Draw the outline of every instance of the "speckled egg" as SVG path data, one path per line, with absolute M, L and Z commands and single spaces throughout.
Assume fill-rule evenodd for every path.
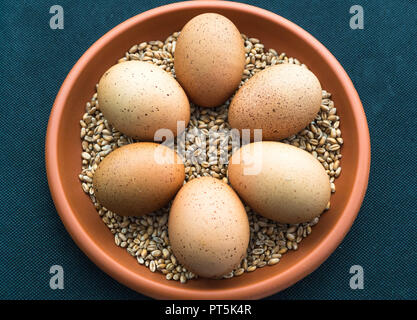
M 182 161 L 175 151 L 165 146 L 159 144 L 147 142 L 141 142 L 123 146 L 115 150 L 105 157 L 98 167 L 93 178 L 93 185 L 95 196 L 104 207 L 120 215 L 127 216 L 138 216 L 150 213 L 161 208 L 171 200 L 183 184 L 185 178 L 184 167 Z
M 185 90 L 191 101 L 200 106 L 209 107 L 214 107 L 223 104 L 234 92 L 240 83 L 245 64 L 245 57 L 244 42 L 239 31 L 232 21 L 221 15 L 214 13 L 207 13 L 196 16 L 192 19 L 183 27 L 176 44 L 174 60 L 174 66 L 177 80 Z
M 250 206 L 256 212 L 265 217 L 278 222 L 292 224 L 308 222 L 322 213 L 330 199 L 331 192 L 329 178 L 320 162 L 307 152 L 296 147 L 278 142 L 264 141 L 245 145 L 233 154 L 229 161 L 228 172 L 229 181 L 234 189 L 246 204 Z
M 282 64 L 269 67 L 256 74 L 250 79 L 238 90 L 231 103 L 228 116 L 229 122 L 232 127 L 240 130 L 245 129 L 262 129 L 262 140 L 280 140 L 290 136 L 298 132 L 308 125 L 315 117 L 319 111 L 322 99 L 322 91 L 320 83 L 316 76 L 310 71 L 304 67 L 292 64 Z
M 145 141 L 154 141 L 154 136 L 158 129 L 168 129 L 177 136 L 177 121 L 183 121 L 186 128 L 190 119 L 190 106 L 185 92 L 171 74 L 167 73 L 157 66 L 150 63 L 138 61 L 129 61 L 114 65 L 106 71 L 100 80 L 97 92 L 100 109 L 107 120 L 117 129 L 128 136 Z
M 168 226 L 170 243 L 176 258 L 189 270 L 202 277 L 218 278 L 232 271 L 246 255 L 250 234 L 247 214 L 241 201 L 234 191 L 226 184 L 220 180 L 209 177 L 204 177 L 191 180 L 180 189 L 172 205 L 169 216 Z

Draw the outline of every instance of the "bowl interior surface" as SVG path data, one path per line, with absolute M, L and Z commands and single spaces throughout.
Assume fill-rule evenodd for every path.
M 80 60 L 67 79 L 57 98 L 49 125 L 47 141 L 47 158 L 48 176 L 54 201 L 64 223 L 76 242 L 96 264 L 119 281 L 133 289 L 157 298 L 259 298 L 284 289 L 314 270 L 336 247 L 348 230 L 356 215 L 365 191 L 370 162 L 363 164 L 358 155 L 367 151 L 360 136 L 361 130 L 368 130 L 359 126 L 363 119 L 357 120 L 361 105 L 352 105 L 352 93 L 341 80 L 340 70 L 329 64 L 329 53 L 318 49 L 313 42 L 306 42 L 305 32 L 286 20 L 260 9 L 255 10 L 249 6 L 233 3 L 216 2 L 185 3 L 159 8 L 133 18 L 114 29 L 94 44 Z M 78 177 L 81 167 L 80 120 L 84 112 L 86 103 L 95 92 L 95 86 L 102 74 L 120 58 L 132 45 L 151 40 L 163 40 L 175 31 L 179 31 L 186 22 L 196 15 L 205 12 L 217 12 L 231 19 L 242 33 L 259 39 L 268 48 L 273 48 L 279 52 L 284 52 L 306 64 L 318 77 L 324 89 L 331 92 L 341 120 L 341 128 L 344 139 L 341 164 L 343 168 L 342 174 L 336 181 L 337 192 L 331 197 L 331 209 L 323 215 L 310 236 L 303 240 L 298 250 L 287 253 L 277 265 L 260 269 L 235 278 L 224 280 L 213 280 L 201 279 L 189 281 L 185 286 L 175 281 L 167 281 L 160 273 L 152 273 L 124 250 L 114 245 L 114 237 L 101 220 L 88 196 L 83 192 Z M 366 177 L 364 186 L 360 186 L 362 194 L 354 193 L 355 180 L 365 172 Z M 368 172 L 362 166 L 368 164 Z

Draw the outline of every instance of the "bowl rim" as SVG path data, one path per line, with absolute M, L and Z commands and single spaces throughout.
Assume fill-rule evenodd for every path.
M 319 41 L 306 31 L 292 22 L 272 12 L 253 6 L 236 2 L 218 1 L 192 1 L 174 3 L 158 7 L 139 14 L 114 27 L 93 44 L 81 57 L 73 67 L 64 81 L 56 97 L 49 119 L 46 137 L 45 150 L 45 157 L 48 182 L 54 204 L 65 227 L 79 248 L 101 269 L 119 282 L 136 291 L 154 298 L 171 299 L 256 299 L 265 297 L 285 289 L 305 277 L 321 265 L 339 245 L 351 227 L 357 215 L 366 192 L 370 168 L 370 142 L 369 131 L 365 114 L 359 96 L 346 72 L 336 59 Z M 79 74 L 105 44 L 115 38 L 120 33 L 136 24 L 164 13 L 173 12 L 187 8 L 193 9 L 202 7 L 216 9 L 226 8 L 257 15 L 274 23 L 279 24 L 295 33 L 317 51 L 335 73 L 348 97 L 347 103 L 352 106 L 354 118 L 357 128 L 361 128 L 361 135 L 358 141 L 358 167 L 354 182 L 355 187 L 341 216 L 325 238 L 308 254 L 291 267 L 278 274 L 250 285 L 246 285 L 236 288 L 203 291 L 196 289 L 171 287 L 148 279 L 133 272 L 118 263 L 110 256 L 100 249 L 83 228 L 75 216 L 65 193 L 62 181 L 59 173 L 58 152 L 58 134 L 63 115 L 65 102 Z

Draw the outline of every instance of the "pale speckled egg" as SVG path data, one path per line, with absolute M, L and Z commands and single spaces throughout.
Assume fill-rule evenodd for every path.
M 230 105 L 228 117 L 230 125 L 234 128 L 241 130 L 244 129 L 262 129 L 262 140 L 280 140 L 297 133 L 309 124 L 315 117 L 319 111 L 322 99 L 322 91 L 320 83 L 316 76 L 310 71 L 304 67 L 292 64 L 281 64 L 266 68 L 253 76 L 238 90 Z
M 151 63 L 138 61 L 129 61 L 114 65 L 101 76 L 97 91 L 100 109 L 105 117 L 116 129 L 133 138 L 145 141 L 154 141 L 154 136 L 158 129 L 168 129 L 177 136 L 177 121 L 183 121 L 186 128 L 190 119 L 190 107 L 188 99 L 184 91 L 172 75 Z
M 93 185 L 95 196 L 104 207 L 120 215 L 127 216 L 138 216 L 150 213 L 161 208 L 171 200 L 183 184 L 185 178 L 184 167 L 182 161 L 176 152 L 169 148 L 159 144 L 147 142 L 141 142 L 123 146 L 115 150 L 105 157 L 98 167 L 93 177 Z
M 200 106 L 209 107 L 214 107 L 223 104 L 236 90 L 240 83 L 245 64 L 245 57 L 244 42 L 239 31 L 232 21 L 221 15 L 214 13 L 206 13 L 197 16 L 190 20 L 183 28 L 177 41 L 174 56 L 174 67 L 177 79 L 186 92 L 192 102 Z
M 265 217 L 278 222 L 292 224 L 308 222 L 322 213 L 330 199 L 331 192 L 329 178 L 320 162 L 307 152 L 294 146 L 278 142 L 268 141 L 247 144 L 233 154 L 229 161 L 228 172 L 228 177 L 231 185 L 245 203 L 251 207 L 254 211 Z
M 189 270 L 200 276 L 210 278 L 218 278 L 232 271 L 246 255 L 250 234 L 247 214 L 241 201 L 232 188 L 220 180 L 210 177 L 202 177 L 190 181 L 181 188 L 174 200 L 169 215 L 168 227 L 170 243 L 176 258 Z

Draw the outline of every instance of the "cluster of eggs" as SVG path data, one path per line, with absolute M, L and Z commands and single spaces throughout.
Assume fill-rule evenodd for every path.
M 153 64 L 139 61 L 131 61 L 115 65 L 105 72 L 98 85 L 98 98 L 103 115 L 119 131 L 140 141 L 117 149 L 101 162 L 92 180 L 96 197 L 105 207 L 121 215 L 136 216 L 145 215 L 163 207 L 174 198 L 169 215 L 168 230 L 172 250 L 181 263 L 194 273 L 204 277 L 218 278 L 234 269 L 246 255 L 250 233 L 248 219 L 242 200 L 259 214 L 281 223 L 299 223 L 309 221 L 324 210 L 330 198 L 330 183 L 325 170 L 315 158 L 305 151 L 276 141 L 296 133 L 313 120 L 319 110 L 321 102 L 321 86 L 314 74 L 307 69 L 296 65 L 280 65 L 272 66 L 256 74 L 238 89 L 245 65 L 245 49 L 239 30 L 230 20 L 220 14 L 208 13 L 194 17 L 182 29 L 176 45 L 174 64 L 176 78 Z M 160 129 L 169 130 L 175 136 L 180 135 L 178 123 L 182 122 L 185 129 L 190 121 L 190 101 L 202 107 L 217 107 L 227 100 L 236 92 L 229 106 L 228 122 L 234 129 L 262 129 L 262 141 L 246 144 L 232 155 L 229 161 L 228 172 L 230 186 L 218 179 L 207 177 L 192 180 L 184 185 L 184 165 L 181 158 L 174 150 L 152 141 Z

